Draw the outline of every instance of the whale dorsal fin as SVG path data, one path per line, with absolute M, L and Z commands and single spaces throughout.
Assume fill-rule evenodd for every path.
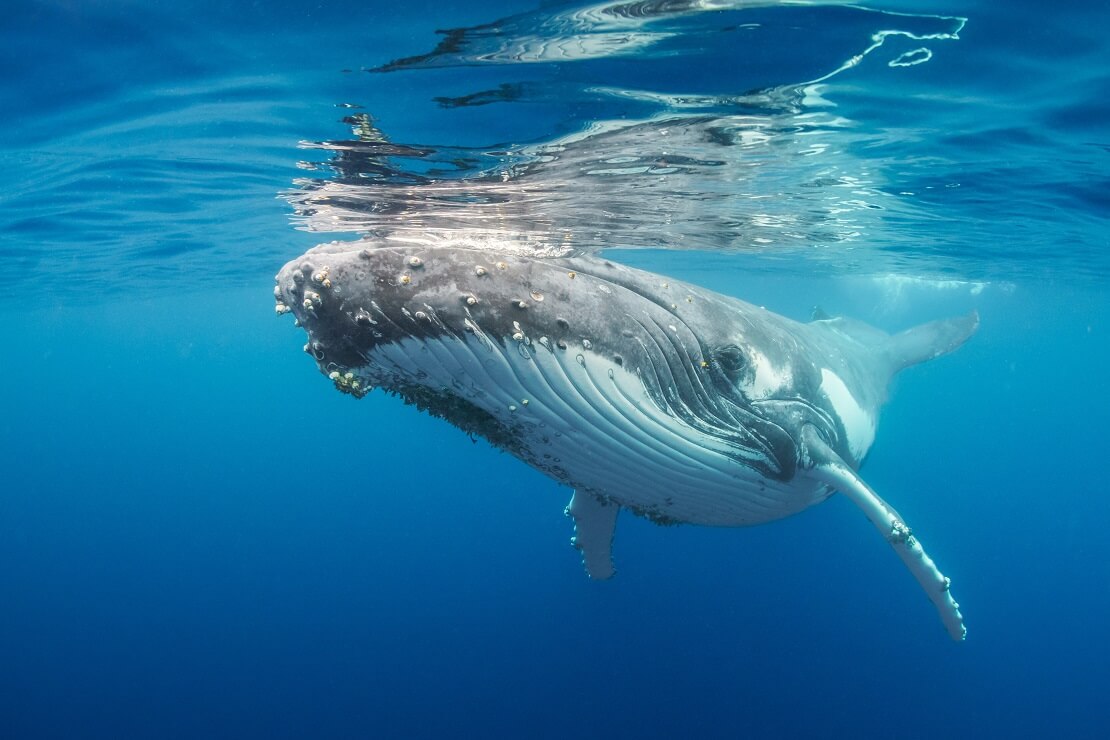
M 860 508 L 893 548 L 932 601 L 950 636 L 957 641 L 963 640 L 966 634 L 961 613 L 949 590 L 950 582 L 936 566 L 900 515 L 871 489 L 824 441 L 813 425 L 806 425 L 801 432 L 808 474 L 840 492 Z
M 963 344 L 978 329 L 979 319 L 977 312 L 973 312 L 965 316 L 930 322 L 891 336 L 885 343 L 883 350 L 892 363 L 894 372 L 953 351 Z
M 815 305 L 812 309 L 811 316 L 811 321 L 827 321 L 834 318 L 829 314 L 819 305 Z
M 565 513 L 575 519 L 575 536 L 571 543 L 581 552 L 584 566 L 589 576 L 594 579 L 604 580 L 613 576 L 615 572 L 612 562 L 611 552 L 616 520 L 620 507 L 615 503 L 605 501 L 594 495 L 580 491 L 575 491 Z

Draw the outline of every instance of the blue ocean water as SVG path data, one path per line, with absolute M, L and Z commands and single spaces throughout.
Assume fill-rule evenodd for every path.
M 7 274 L 0 310 L 8 341 L 0 371 L 0 735 L 7 737 L 1105 737 L 1110 653 L 1110 500 L 1105 495 L 1110 238 L 1110 11 L 1104 2 L 1046 3 L 503 2 L 322 4 L 41 0 L 6 5 L 0 15 L 0 260 Z M 966 643 L 951 643 L 913 580 L 858 511 L 840 496 L 785 521 L 748 529 L 662 527 L 625 515 L 617 526 L 615 579 L 593 584 L 584 575 L 562 511 L 571 493 L 514 459 L 380 393 L 356 402 L 335 392 L 301 351 L 304 333 L 273 317 L 272 274 L 314 243 L 363 237 L 422 241 L 509 239 L 523 248 L 597 252 L 805 319 L 815 305 L 892 330 L 977 309 L 982 329 L 962 350 L 899 376 L 862 475 L 909 520 L 952 581 L 970 630 Z

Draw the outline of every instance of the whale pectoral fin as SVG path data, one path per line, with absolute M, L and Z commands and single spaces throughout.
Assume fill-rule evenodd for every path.
M 950 580 L 941 573 L 899 514 L 875 493 L 822 439 L 812 426 L 806 426 L 801 433 L 809 468 L 809 474 L 844 494 L 857 505 L 884 536 L 917 580 L 937 609 L 940 617 L 951 637 L 959 642 L 965 638 L 966 631 L 960 611 L 949 590 Z
M 584 566 L 589 576 L 594 579 L 604 580 L 613 576 L 615 572 L 612 562 L 611 551 L 617 515 L 620 508 L 617 504 L 605 501 L 594 495 L 580 491 L 575 491 L 564 513 L 574 518 L 575 526 L 575 537 L 570 541 L 581 552 Z

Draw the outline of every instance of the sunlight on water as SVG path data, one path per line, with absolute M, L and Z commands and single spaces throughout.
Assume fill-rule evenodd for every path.
M 664 115 L 645 122 L 610 121 L 595 123 L 585 132 L 535 146 L 519 147 L 485 169 L 464 173 L 432 171 L 428 157 L 461 159 L 460 152 L 435 152 L 427 148 L 406 147 L 424 171 L 417 173 L 404 154 L 381 154 L 377 145 L 359 149 L 345 144 L 327 166 L 337 173 L 336 179 L 301 179 L 299 190 L 289 194 L 299 228 L 321 232 L 360 232 L 411 242 L 438 242 L 494 235 L 543 251 L 592 252 L 610 246 L 724 250 L 807 249 L 858 240 L 887 198 L 877 186 L 878 173 L 868 164 L 845 154 L 836 135 L 847 125 L 831 114 Z

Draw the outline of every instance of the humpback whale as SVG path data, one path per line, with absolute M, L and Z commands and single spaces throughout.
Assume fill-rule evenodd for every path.
M 727 526 L 754 525 L 793 515 L 839 491 L 858 506 L 896 552 L 934 604 L 949 634 L 958 641 L 966 635 L 962 617 L 944 576 L 900 515 L 866 484 L 857 472 L 873 441 L 890 379 L 901 369 L 956 349 L 978 328 L 977 314 L 932 322 L 894 335 L 845 318 L 820 318 L 805 324 L 699 287 L 594 257 L 544 259 L 511 253 L 446 246 L 401 246 L 367 241 L 323 244 L 285 265 L 276 276 L 276 313 L 292 313 L 309 338 L 304 348 L 340 391 L 360 398 L 376 386 L 503 449 L 574 490 L 565 512 L 574 519 L 574 543 L 591 578 L 613 576 L 611 549 L 617 513 L 623 509 L 659 522 Z

